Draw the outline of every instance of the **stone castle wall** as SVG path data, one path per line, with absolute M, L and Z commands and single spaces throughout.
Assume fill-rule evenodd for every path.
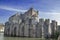
M 26 37 L 34 37 L 41 38 L 48 37 L 54 32 L 51 32 L 51 34 L 49 33 L 50 29 L 49 31 L 50 24 L 50 20 L 49 19 L 43 20 L 45 19 L 39 19 L 39 22 L 38 19 L 38 11 L 36 11 L 32 8 L 31 7 L 28 11 L 23 14 L 16 14 L 10 17 L 8 22 L 5 23 L 5 27 L 4 34 L 7 36 L 13 36 Z M 52 22 L 51 26 L 51 31 L 56 31 L 55 30 L 56 28 L 57 26 L 56 22 Z M 52 27 L 55 28 L 55 29 L 52 29 Z

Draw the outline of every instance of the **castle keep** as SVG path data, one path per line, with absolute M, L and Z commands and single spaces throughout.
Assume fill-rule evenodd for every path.
M 32 8 L 31 8 L 23 14 L 20 13 L 19 15 L 18 13 L 10 17 L 9 19 L 5 24 L 4 35 L 9 36 L 13 36 L 26 37 L 34 37 L 41 38 L 50 37 L 53 33 L 54 35 L 54 33 L 57 29 L 56 30 L 57 26 L 57 22 L 54 20 L 52 20 L 51 24 L 49 19 L 45 19 L 45 20 L 41 18 L 39 20 L 38 15 L 38 11 L 37 11 Z

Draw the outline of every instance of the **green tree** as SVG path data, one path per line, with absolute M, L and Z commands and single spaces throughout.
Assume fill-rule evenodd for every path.
M 60 32 L 56 31 L 54 34 L 54 38 L 58 39 L 57 38 L 59 37 L 60 33 Z

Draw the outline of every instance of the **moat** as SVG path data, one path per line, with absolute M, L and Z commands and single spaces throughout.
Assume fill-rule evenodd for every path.
M 35 38 L 27 38 L 15 37 L 4 37 L 4 34 L 2 33 L 0 33 L 0 40 L 56 40 L 54 39 L 47 39 Z

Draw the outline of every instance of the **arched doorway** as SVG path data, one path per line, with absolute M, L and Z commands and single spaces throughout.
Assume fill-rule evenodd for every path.
M 14 36 L 16 36 L 16 27 L 14 27 Z

